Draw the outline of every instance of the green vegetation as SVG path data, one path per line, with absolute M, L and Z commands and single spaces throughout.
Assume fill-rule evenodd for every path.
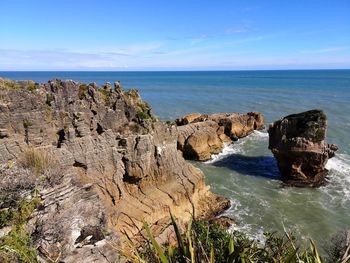
M 139 120 L 150 119 L 151 117 L 147 112 L 139 111 L 136 113 L 136 115 Z
M 319 115 L 319 119 L 324 122 L 328 121 L 327 120 L 327 117 L 325 113 L 321 110 Z
M 325 132 L 323 128 L 318 128 L 315 133 L 315 136 L 316 140 L 320 141 L 324 139 L 325 137 Z
M 15 81 L 7 79 L 1 78 L 0 79 L 0 89 L 11 90 L 15 89 L 19 89 L 24 88 L 30 91 L 34 91 L 36 87 L 36 83 L 32 81 L 28 80 L 29 81 Z
M 17 202 L 15 207 L 9 209 L 5 211 L 0 211 L 1 224 L 0 227 L 8 225 L 11 225 L 11 231 L 6 235 L 0 238 L 0 262 L 28 262 L 26 263 L 38 262 L 37 255 L 37 249 L 33 246 L 33 242 L 30 233 L 28 233 L 25 226 L 31 217 L 36 207 L 41 203 L 41 199 L 37 195 L 35 191 L 30 201 L 22 200 Z
M 51 94 L 47 94 L 46 99 L 46 104 L 50 107 L 52 107 L 52 103 L 54 100 L 54 96 Z
M 303 263 L 321 263 L 326 262 L 321 257 L 314 242 L 310 239 L 310 247 L 306 249 L 300 249 L 294 236 L 288 233 L 281 235 L 274 233 L 265 233 L 265 241 L 260 243 L 250 239 L 244 234 L 237 232 L 231 234 L 224 230 L 218 225 L 210 225 L 205 221 L 193 221 L 193 224 L 189 224 L 185 233 L 181 233 L 175 219 L 171 216 L 176 236 L 176 243 L 161 245 L 156 241 L 149 227 L 146 223 L 144 225 L 149 241 L 146 249 L 136 249 L 132 241 L 128 239 L 132 252 L 122 253 L 128 258 L 129 262 L 133 262 L 188 263 L 200 262 L 207 263 L 219 262 L 222 263 L 243 263 L 247 262 L 251 263 L 255 262 L 288 263 L 294 262 Z M 331 263 L 346 263 L 340 257 Z
M 26 130 L 27 129 L 33 125 L 30 120 L 25 119 L 24 121 L 23 119 L 23 126 Z
M 108 103 L 111 95 L 111 93 L 105 89 L 101 88 L 99 90 L 102 95 L 102 97 L 103 99 L 106 104 Z
M 36 87 L 35 83 L 31 81 L 28 81 L 25 86 L 25 88 L 26 88 L 30 91 L 34 91 Z
M 19 89 L 20 87 L 20 85 L 19 85 L 14 81 L 6 79 L 0 78 L 0 89 Z
M 86 84 L 82 83 L 80 84 L 79 85 L 79 94 L 78 92 L 79 99 L 83 99 L 88 93 L 88 86 Z

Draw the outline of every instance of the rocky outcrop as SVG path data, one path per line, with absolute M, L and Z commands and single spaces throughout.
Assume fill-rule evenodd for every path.
M 255 112 L 251 112 L 246 114 L 230 113 L 201 114 L 197 113 L 190 114 L 176 120 L 178 127 L 178 149 L 183 152 L 183 156 L 187 159 L 204 161 L 210 159 L 212 154 L 216 154 L 222 151 L 224 144 L 231 143 L 250 134 L 255 130 L 259 130 L 264 129 L 264 117 L 261 113 Z
M 52 80 L 47 83 L 19 82 L 0 79 L 0 162 L 11 167 L 19 163 L 24 154 L 31 148 L 54 157 L 61 169 L 50 172 L 50 176 L 42 176 L 38 180 L 32 179 L 29 189 L 35 184 L 43 203 L 33 219 L 33 238 L 40 253 L 40 261 L 45 262 L 59 261 L 66 262 L 115 262 L 118 253 L 116 247 L 121 246 L 124 232 L 136 241 L 141 239 L 144 234 L 143 221 L 147 222 L 158 239 L 166 240 L 172 232 L 170 225 L 169 210 L 182 222 L 187 222 L 193 213 L 198 217 L 211 217 L 228 207 L 229 201 L 210 192 L 204 181 L 204 177 L 201 171 L 185 161 L 177 149 L 178 130 L 176 126 L 170 126 L 157 121 L 152 114 L 150 106 L 142 100 L 136 90 L 124 91 L 117 83 L 113 89 L 109 83 L 100 87 L 93 83 L 85 84 L 70 81 Z M 5 184 L 16 183 L 5 178 L 0 178 L 0 186 Z M 6 208 L 6 202 L 0 201 L 0 209 Z M 23 180 L 17 180 L 19 185 L 23 184 Z M 11 189 L 19 189 L 16 184 Z
M 325 141 L 327 126 L 327 122 L 326 115 L 320 110 L 313 110 L 291 115 L 279 120 L 270 125 L 268 130 L 269 134 L 269 147 L 276 159 L 283 179 L 287 184 L 297 186 L 307 186 L 316 187 L 324 184 L 327 173 L 325 166 L 328 159 L 334 156 L 337 146 L 333 144 L 327 144 Z

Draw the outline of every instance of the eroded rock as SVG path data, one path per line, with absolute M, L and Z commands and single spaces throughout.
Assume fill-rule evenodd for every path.
M 268 130 L 269 134 L 269 148 L 275 156 L 283 179 L 287 184 L 297 186 L 307 186 L 316 187 L 324 184 L 327 173 L 325 166 L 329 158 L 333 157 L 338 147 L 333 144 L 327 144 L 325 141 L 327 126 L 327 119 L 325 113 L 320 110 L 312 110 L 301 113 L 289 115 L 277 121 L 270 125 Z
M 216 154 L 222 151 L 224 144 L 231 143 L 236 140 L 244 137 L 250 134 L 255 130 L 259 130 L 264 129 L 264 117 L 261 113 L 255 112 L 251 112 L 246 114 L 230 113 L 201 114 L 197 113 L 190 114 L 176 120 L 178 127 L 178 149 L 182 152 L 185 159 L 204 161 L 210 159 L 212 154 Z
M 118 253 L 115 247 L 123 244 L 123 233 L 126 233 L 137 242 L 146 236 L 143 227 L 143 221 L 147 222 L 158 239 L 165 241 L 171 229 L 169 214 L 170 210 L 177 218 L 180 224 L 186 223 L 194 212 L 197 217 L 204 217 L 218 213 L 229 206 L 228 200 L 214 195 L 205 184 L 202 172 L 185 161 L 177 149 L 178 129 L 156 121 L 149 105 L 142 100 L 136 90 L 125 91 L 117 84 L 114 89 L 109 83 L 99 88 L 95 83 L 85 84 L 70 81 L 52 80 L 47 83 L 19 82 L 0 79 L 0 163 L 17 162 L 27 149 L 43 150 L 56 158 L 61 168 L 57 176 L 61 179 L 38 189 L 43 202 L 42 208 L 36 212 L 33 222 L 36 235 L 34 240 L 40 253 L 40 260 L 44 262 L 58 261 L 67 262 L 114 262 Z

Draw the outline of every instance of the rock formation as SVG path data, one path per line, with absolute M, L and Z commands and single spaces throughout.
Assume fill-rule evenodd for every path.
M 239 138 L 245 137 L 250 134 L 255 130 L 259 130 L 264 129 L 264 117 L 261 113 L 255 112 L 251 112 L 246 114 L 230 113 L 201 114 L 197 113 L 190 114 L 176 120 L 178 127 L 178 149 L 183 152 L 183 156 L 187 159 L 204 161 L 210 159 L 212 154 L 216 154 L 222 151 L 225 143 L 231 143 Z
M 122 233 L 126 233 L 135 240 L 142 238 L 143 233 L 143 221 L 148 222 L 157 238 L 165 240 L 172 230 L 169 224 L 169 210 L 182 222 L 187 222 L 194 211 L 196 217 L 211 217 L 228 207 L 229 201 L 210 192 L 204 181 L 204 177 L 201 171 L 185 161 L 177 149 L 178 129 L 174 126 L 170 126 L 157 121 L 152 114 L 150 106 L 140 98 L 136 90 L 125 91 L 118 85 L 113 89 L 109 83 L 100 88 L 95 84 L 84 84 L 71 81 L 52 80 L 47 83 L 40 84 L 29 81 L 13 81 L 0 79 L 0 161 L 1 167 L 6 167 L 0 177 L 0 209 L 8 209 L 4 196 L 19 192 L 26 194 L 36 188 L 43 203 L 35 212 L 30 229 L 42 262 L 51 262 L 55 260 L 63 262 L 115 262 L 118 253 L 115 247 L 122 243 Z M 28 151 L 33 151 L 53 157 L 56 165 L 45 165 L 45 171 L 37 177 L 24 166 L 19 167 Z
M 334 156 L 334 152 L 337 150 L 337 146 L 333 144 L 329 145 L 325 141 L 327 126 L 326 114 L 319 110 L 311 110 L 302 113 L 290 115 L 279 120 L 270 125 L 268 130 L 269 134 L 269 148 L 272 152 L 277 160 L 278 166 L 283 179 L 287 184 L 297 186 L 307 186 L 316 187 L 325 183 L 325 179 L 327 172 L 325 168 L 328 159 Z

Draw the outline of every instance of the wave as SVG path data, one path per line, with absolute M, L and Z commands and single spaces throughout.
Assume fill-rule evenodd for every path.
M 242 207 L 241 203 L 237 200 L 231 200 L 231 207 L 222 215 L 224 216 L 235 217 L 233 218 L 237 221 L 236 224 L 231 225 L 228 231 L 232 233 L 235 231 L 238 231 L 243 233 L 247 235 L 247 237 L 258 242 L 263 242 L 265 239 L 264 232 L 265 232 L 263 227 L 255 224 L 249 224 L 244 222 L 245 217 L 246 217 L 251 213 L 247 207 Z
M 224 158 L 233 154 L 237 154 L 239 153 L 243 154 L 245 151 L 244 147 L 247 142 L 250 141 L 263 141 L 268 139 L 268 134 L 267 132 L 259 131 L 254 131 L 252 134 L 231 144 L 225 144 L 225 145 L 221 153 L 212 155 L 210 160 L 209 160 L 204 163 L 211 164 L 212 164 L 220 160 L 224 159 Z
M 273 157 L 267 149 L 268 132 L 255 131 L 254 133 L 229 145 L 226 145 L 221 153 L 212 156 L 212 160 L 205 162 L 211 166 L 231 168 L 226 171 L 225 176 L 233 176 L 230 180 L 225 180 L 225 186 L 219 185 L 218 188 L 224 188 L 223 193 L 228 193 L 231 200 L 231 207 L 223 214 L 237 220 L 237 224 L 231 226 L 229 231 L 242 231 L 250 238 L 258 241 L 264 241 L 264 232 L 278 230 L 283 233 L 286 225 L 287 231 L 291 231 L 305 241 L 310 237 L 320 241 L 333 231 L 345 228 L 349 226 L 348 215 L 350 208 L 350 155 L 343 153 L 338 153 L 326 163 L 326 167 L 329 171 L 328 184 L 320 188 L 316 189 L 281 187 L 280 182 L 275 180 L 274 175 L 279 173 Z M 238 176 L 242 175 L 255 175 L 254 170 L 258 169 L 257 175 L 268 174 L 272 176 L 264 176 L 268 180 L 254 180 L 259 177 Z M 325 226 L 325 233 L 321 235 L 315 227 L 315 222 L 319 222 L 320 226 Z M 275 220 L 271 220 L 270 214 L 275 215 Z M 302 216 L 295 216 L 295 211 L 299 212 Z M 248 157 L 243 159 L 240 155 Z M 230 154 L 235 156 L 230 158 Z
M 333 158 L 328 160 L 326 167 L 329 171 L 329 184 L 323 189 L 327 194 L 332 195 L 332 200 L 334 197 L 332 193 L 337 190 L 339 196 L 341 196 L 341 203 L 344 204 L 348 202 L 350 203 L 350 156 L 346 154 L 336 154 Z

